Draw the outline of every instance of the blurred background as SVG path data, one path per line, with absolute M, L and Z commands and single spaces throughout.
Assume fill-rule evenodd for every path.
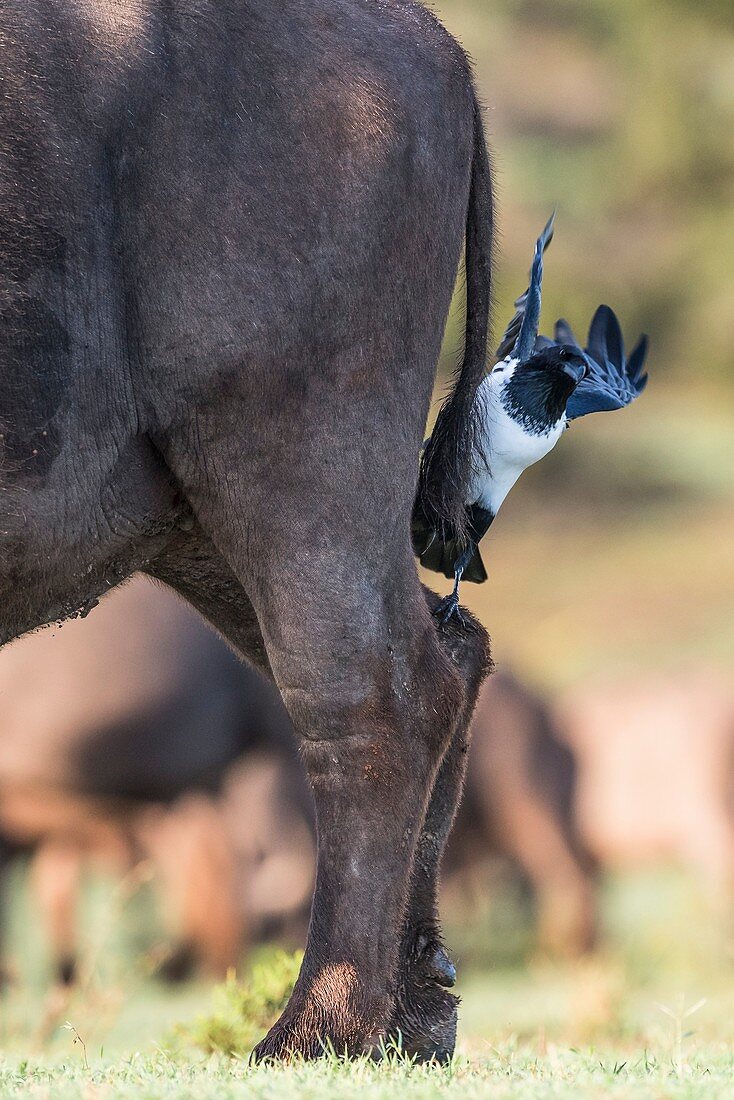
M 642 330 L 651 335 L 650 383 L 644 398 L 622 414 L 582 420 L 513 491 L 483 548 L 490 582 L 462 588 L 463 599 L 490 629 L 498 671 L 479 705 L 468 790 L 445 867 L 445 923 L 461 964 L 462 1044 L 478 1052 L 503 1035 L 525 1042 L 653 1044 L 692 1006 L 701 1035 L 731 1043 L 734 992 L 734 7 L 726 0 L 445 0 L 432 6 L 473 57 L 496 169 L 499 231 L 495 323 L 499 333 L 526 281 L 533 244 L 551 209 L 558 207 L 556 235 L 547 257 L 542 331 L 563 315 L 581 335 L 600 302 L 618 311 L 630 346 Z M 81 621 L 21 641 L 0 654 L 0 845 L 3 917 L 0 1046 L 69 1044 L 59 1027 L 71 1016 L 90 1042 L 124 1051 L 141 1044 L 179 1042 L 205 1050 L 246 1049 L 277 1008 L 297 961 L 262 944 L 296 950 L 303 938 L 314 863 L 310 805 L 279 704 L 180 603 L 136 580 Z M 461 347 L 461 288 L 447 330 L 436 396 L 439 400 Z M 209 989 L 234 966 L 238 977 L 216 988 L 208 1016 Z M 244 984 L 253 955 L 261 965 Z

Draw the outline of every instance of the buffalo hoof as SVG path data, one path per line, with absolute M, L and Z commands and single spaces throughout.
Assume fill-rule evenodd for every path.
M 57 967 L 58 980 L 60 984 L 67 987 L 72 985 L 76 982 L 78 970 L 76 958 L 72 955 L 66 955 L 59 960 Z
M 329 1056 L 355 1057 L 361 1054 L 371 1054 L 384 1044 L 384 1031 L 375 1031 L 367 1038 L 362 1030 L 346 1031 L 343 1026 L 327 1027 L 322 1023 L 317 1024 L 306 1019 L 296 1021 L 278 1022 L 254 1049 L 250 1057 L 251 1064 L 289 1062 L 296 1059 L 313 1060 Z
M 290 1061 L 299 1058 L 311 1060 L 330 1055 L 353 1057 L 365 1053 L 372 1053 L 384 1043 L 385 1034 L 384 1025 L 391 1009 L 386 998 L 368 999 L 362 993 L 353 970 L 347 963 L 324 968 L 305 994 L 296 988 L 282 1015 L 254 1050 L 250 1059 L 253 1063 Z
M 441 986 L 449 989 L 455 985 L 457 975 L 456 969 L 445 948 L 442 944 L 438 944 L 424 960 L 425 975 Z
M 436 938 L 425 942 L 425 937 L 419 937 L 417 950 L 404 965 L 402 980 L 396 995 L 394 1013 L 389 1029 L 389 1038 L 400 1046 L 405 1053 L 421 1062 L 434 1061 L 443 1064 L 451 1060 L 455 1048 L 459 999 L 446 990 L 456 982 L 456 970 L 440 940 Z

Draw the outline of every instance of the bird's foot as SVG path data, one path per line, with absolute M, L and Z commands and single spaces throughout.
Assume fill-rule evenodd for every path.
M 459 625 L 465 626 L 465 619 L 459 604 L 458 594 L 454 591 L 440 602 L 433 612 L 433 614 L 438 620 L 441 627 L 446 626 L 453 618 L 457 619 Z

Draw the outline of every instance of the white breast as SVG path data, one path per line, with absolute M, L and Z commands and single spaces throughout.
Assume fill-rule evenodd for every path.
M 478 457 L 471 487 L 471 502 L 477 502 L 496 514 L 505 497 L 524 470 L 542 458 L 552 450 L 563 432 L 566 422 L 565 414 L 548 432 L 540 434 L 529 433 L 507 413 L 500 399 L 500 389 L 509 379 L 513 366 L 501 376 L 490 374 L 481 384 L 478 392 L 480 433 L 483 455 Z

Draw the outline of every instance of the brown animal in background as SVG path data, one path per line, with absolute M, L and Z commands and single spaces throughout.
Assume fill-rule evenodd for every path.
M 450 874 L 467 872 L 472 863 L 492 852 L 508 857 L 528 877 L 537 906 L 539 943 L 545 949 L 555 954 L 576 955 L 591 949 L 595 939 L 597 919 L 596 892 L 590 857 L 580 841 L 574 819 L 576 768 L 574 756 L 560 736 L 547 705 L 507 673 L 497 673 L 483 686 L 475 715 L 464 797 L 450 842 L 444 869 Z
M 315 862 L 311 816 L 290 798 L 294 781 L 307 794 L 301 767 L 295 759 L 288 763 L 275 754 L 258 752 L 235 763 L 223 780 L 223 792 L 216 797 L 204 792 L 190 792 L 170 804 L 96 800 L 77 794 L 58 799 L 58 792 L 37 790 L 25 796 L 21 823 L 18 803 L 5 804 L 1 817 L 14 840 L 8 851 L 32 851 L 31 875 L 38 905 L 38 915 L 49 942 L 55 973 L 63 984 L 85 977 L 86 954 L 79 955 L 77 913 L 82 873 L 88 865 L 100 865 L 135 885 L 152 877 L 157 892 L 159 917 L 170 946 L 157 958 L 156 973 L 172 982 L 189 977 L 195 969 L 218 979 L 241 963 L 250 941 L 274 937 L 296 945 L 305 939 Z M 55 821 L 50 822 L 45 811 L 49 801 L 55 802 Z
M 62 819 L 51 829 L 40 808 L 47 796 L 39 790 L 26 803 L 25 820 L 34 819 L 37 828 L 19 831 L 13 807 L 6 807 L 3 816 L 25 848 L 35 849 L 30 870 L 41 922 L 47 935 L 56 974 L 63 983 L 87 979 L 96 959 L 79 953 L 77 911 L 82 873 L 91 862 L 117 874 L 127 894 L 152 876 L 157 887 L 159 918 L 172 946 L 157 959 L 157 971 L 172 981 L 189 976 L 195 967 L 211 977 L 221 977 L 241 960 L 250 928 L 235 892 L 240 873 L 229 837 L 224 829 L 220 805 L 208 793 L 193 793 L 169 805 L 112 803 L 79 795 L 65 796 Z M 84 815 L 89 817 L 83 833 L 77 828 Z
M 734 825 L 732 781 L 734 771 L 734 692 L 730 680 L 714 673 L 688 670 L 685 676 L 674 678 L 656 676 L 573 690 L 562 706 L 563 725 L 579 763 L 578 821 L 586 844 L 599 860 L 612 867 L 643 865 L 668 859 L 696 868 L 705 878 L 713 894 L 725 897 L 734 890 Z

